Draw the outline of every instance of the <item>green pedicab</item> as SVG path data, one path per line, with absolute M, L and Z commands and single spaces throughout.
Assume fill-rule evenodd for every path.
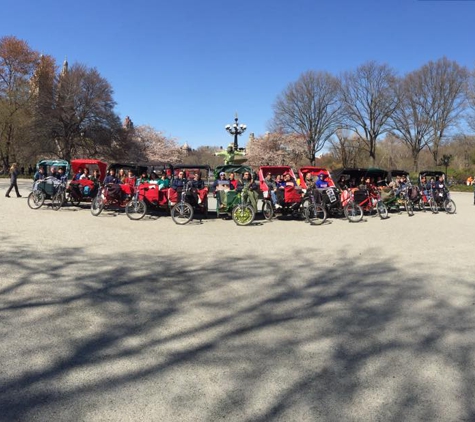
M 214 173 L 216 181 L 214 195 L 217 201 L 217 207 L 216 212 L 218 217 L 222 214 L 230 215 L 237 225 L 243 226 L 251 224 L 254 220 L 257 207 L 257 192 L 251 190 L 247 187 L 243 188 L 241 182 L 237 183 L 230 189 L 228 183 L 220 183 L 220 179 L 219 174 L 224 172 L 227 176 L 231 173 L 241 176 L 246 172 L 253 174 L 252 170 L 249 166 L 233 165 L 224 165 L 216 167 Z

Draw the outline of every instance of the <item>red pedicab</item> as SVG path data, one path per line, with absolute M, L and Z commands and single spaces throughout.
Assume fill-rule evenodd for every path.
M 260 189 L 263 194 L 263 202 L 262 211 L 265 219 L 270 219 L 278 212 L 285 216 L 290 215 L 296 217 L 300 217 L 304 216 L 304 211 L 301 188 L 297 185 L 295 175 L 291 167 L 282 165 L 284 166 L 261 166 L 258 171 L 259 185 Z M 282 188 L 277 187 L 276 191 L 271 192 L 264 179 L 269 173 L 274 181 L 277 176 L 283 176 L 288 175 L 290 178 Z
M 73 180 L 70 181 L 67 190 L 68 194 L 68 198 L 72 205 L 78 206 L 82 201 L 92 201 L 97 194 L 100 183 L 102 183 L 105 177 L 107 169 L 107 164 L 102 161 L 94 159 L 78 159 L 70 161 L 73 174 Z M 99 183 L 89 179 L 74 180 L 74 175 L 78 173 L 80 169 L 84 169 L 87 168 L 91 177 L 96 169 L 99 173 Z
M 137 178 L 137 184 L 133 185 L 129 183 L 111 183 L 103 185 L 99 188 L 97 194 L 92 201 L 91 206 L 91 211 L 92 215 L 97 216 L 101 213 L 104 208 L 112 208 L 125 209 L 127 215 L 130 219 L 139 220 L 145 216 L 147 209 L 145 202 L 140 198 L 139 193 L 138 185 L 139 178 Z M 137 174 L 140 170 L 139 166 L 127 165 L 127 168 Z M 124 164 L 112 164 L 108 169 L 124 168 Z

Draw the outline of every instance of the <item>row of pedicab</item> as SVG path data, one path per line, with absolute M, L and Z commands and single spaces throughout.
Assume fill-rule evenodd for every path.
M 408 182 L 395 186 L 390 183 L 396 177 L 408 176 L 407 172 L 396 170 L 389 172 L 379 169 L 340 169 L 331 173 L 325 168 L 307 166 L 299 169 L 297 178 L 291 166 L 261 166 L 257 174 L 247 165 L 224 165 L 214 169 L 214 178 L 219 179 L 219 173 L 225 173 L 227 179 L 232 172 L 240 181 L 246 173 L 252 174 L 251 183 L 239 184 L 236 188 L 212 193 L 218 197 L 217 215 L 228 215 L 238 225 L 249 225 L 254 221 L 257 211 L 257 197 L 261 199 L 261 211 L 264 218 L 270 220 L 276 217 L 298 218 L 315 225 L 322 225 L 328 217 L 341 217 L 353 222 L 362 221 L 364 214 L 378 215 L 382 220 L 388 217 L 390 211 L 405 209 L 409 215 L 414 215 L 414 210 L 438 212 L 442 209 L 449 213 L 454 213 L 456 209 L 447 187 L 440 191 Z M 43 168 L 45 174 L 50 174 L 52 168 L 63 168 L 66 176 L 70 173 L 77 174 L 80 169 L 88 168 L 90 174 L 96 173 L 100 176 L 97 180 L 83 179 L 67 181 L 65 176 L 62 180 L 52 176 L 36 181 L 28 199 L 28 205 L 33 209 L 40 208 L 49 199 L 53 209 L 57 210 L 68 204 L 75 206 L 89 202 L 92 215 L 99 216 L 104 209 L 124 210 L 129 219 L 139 220 L 153 210 L 164 210 L 169 213 L 176 224 L 186 224 L 197 215 L 201 218 L 208 218 L 208 196 L 211 185 L 212 172 L 210 166 L 196 165 L 175 165 L 160 163 L 134 164 L 118 163 L 110 165 L 99 160 L 80 159 L 69 162 L 60 160 L 41 160 L 36 169 Z M 106 174 L 120 169 L 130 170 L 137 176 L 134 184 L 104 184 Z M 155 180 L 140 178 L 144 174 L 156 176 L 164 175 L 171 182 L 171 186 L 163 187 Z M 443 172 L 424 171 L 419 174 L 419 181 L 424 177 L 438 178 Z M 284 174 L 289 182 L 276 187 L 274 181 Z M 324 179 L 323 187 L 317 187 L 314 182 L 319 179 Z M 203 177 L 205 181 L 197 185 L 194 181 Z M 172 183 L 177 178 L 183 178 L 183 183 Z

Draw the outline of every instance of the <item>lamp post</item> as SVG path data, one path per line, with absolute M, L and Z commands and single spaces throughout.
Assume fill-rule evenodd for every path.
M 238 136 L 239 136 L 246 131 L 247 126 L 243 124 L 238 124 L 238 119 L 237 112 L 235 118 L 235 123 L 232 125 L 229 124 L 225 126 L 226 131 L 231 135 L 234 136 L 234 150 L 238 152 Z

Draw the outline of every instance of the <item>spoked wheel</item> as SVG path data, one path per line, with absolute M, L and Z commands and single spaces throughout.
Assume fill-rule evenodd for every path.
M 192 206 L 186 202 L 179 202 L 172 207 L 171 212 L 171 216 L 173 220 L 176 224 L 182 225 L 186 224 L 192 220 L 194 212 Z
M 378 201 L 377 206 L 377 211 L 381 219 L 385 219 L 388 218 L 388 210 L 386 206 L 382 201 Z
M 52 198 L 52 209 L 56 211 L 60 209 L 63 205 L 65 202 L 65 197 L 64 193 L 56 193 Z
M 344 213 L 347 219 L 351 222 L 358 222 L 362 220 L 363 216 L 363 210 L 360 205 L 355 203 L 356 202 L 350 202 L 345 206 L 344 211 Z
M 407 212 L 409 216 L 413 216 L 414 214 L 414 205 L 412 201 L 408 200 L 406 200 L 405 203 L 405 207 Z
M 144 201 L 140 200 L 132 199 L 131 201 L 127 203 L 125 207 L 125 211 L 130 220 L 138 220 L 142 219 L 145 215 L 147 210 L 147 207 Z
M 91 204 L 91 212 L 93 216 L 97 216 L 101 213 L 104 208 L 105 204 L 103 198 L 100 196 L 96 196 L 93 200 Z
M 431 210 L 434 214 L 438 213 L 438 205 L 435 200 L 431 198 L 429 201 L 429 205 Z
M 426 211 L 423 199 L 419 200 L 417 205 L 418 205 L 419 212 L 420 211 L 426 212 L 424 211 Z
M 313 225 L 319 225 L 323 224 L 326 220 L 327 216 L 327 212 L 325 208 L 323 206 L 319 205 L 310 204 L 309 206 L 304 209 L 304 210 L 306 221 Z
M 45 194 L 41 191 L 32 191 L 29 195 L 27 199 L 28 206 L 32 209 L 37 209 L 41 207 L 44 203 L 45 199 Z
M 80 201 L 81 200 L 77 199 L 71 195 L 69 195 L 69 200 L 71 204 L 71 205 L 76 206 L 76 207 L 80 205 Z
M 266 220 L 270 220 L 274 216 L 274 212 L 272 204 L 270 201 L 265 200 L 264 202 L 263 200 L 262 211 L 263 215 Z
M 251 205 L 237 205 L 232 211 L 232 218 L 236 224 L 240 226 L 244 226 L 248 225 L 252 223 L 255 217 L 255 211 Z
M 456 205 L 454 201 L 450 199 L 446 199 L 444 202 L 444 207 L 446 212 L 450 214 L 454 214 L 456 210 Z

